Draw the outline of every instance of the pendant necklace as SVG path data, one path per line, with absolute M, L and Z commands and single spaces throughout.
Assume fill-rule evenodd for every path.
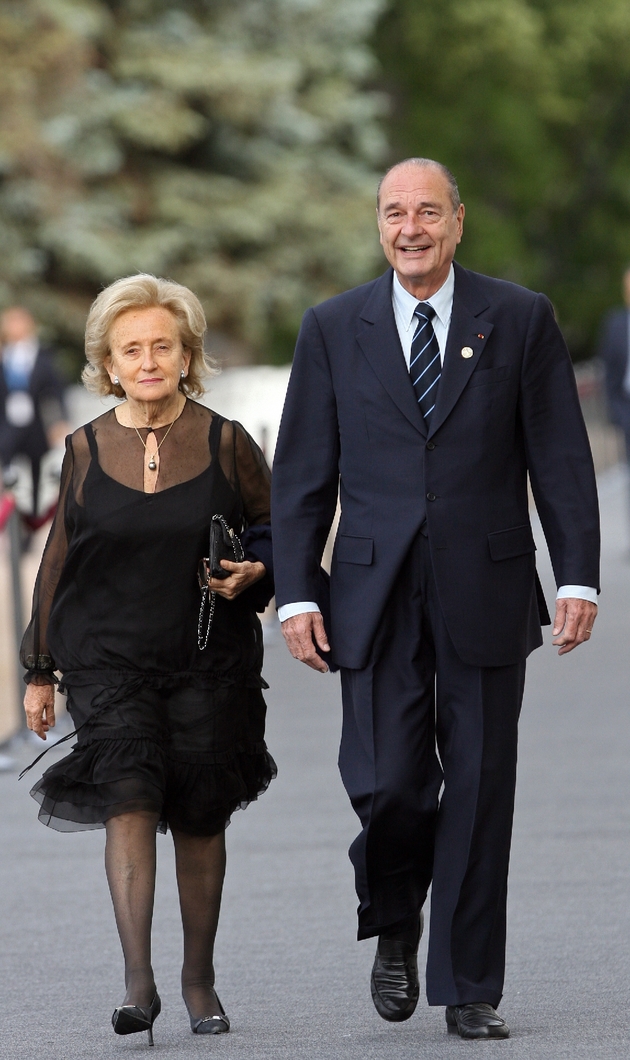
M 157 464 L 155 458 L 159 452 L 159 450 L 167 437 L 174 424 L 181 414 L 181 411 L 169 425 L 162 439 L 157 446 L 155 452 L 150 459 L 147 466 L 149 470 L 154 471 L 157 469 Z M 134 422 L 130 415 L 131 422 L 146 452 L 146 444 Z M 147 430 L 155 432 L 154 428 L 150 427 Z

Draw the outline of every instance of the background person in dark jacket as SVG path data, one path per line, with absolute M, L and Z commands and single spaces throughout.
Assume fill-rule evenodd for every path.
M 0 459 L 3 469 L 7 469 L 17 456 L 25 456 L 30 462 L 32 477 L 32 514 L 37 516 L 41 461 L 49 450 L 62 442 L 69 429 L 67 422 L 64 396 L 65 382 L 56 365 L 53 352 L 40 344 L 34 319 L 25 308 L 17 306 L 5 311 L 0 319 L 0 337 L 2 345 L 0 368 Z
M 604 365 L 608 409 L 611 422 L 623 431 L 625 442 L 627 459 L 630 464 L 630 265 L 623 274 L 622 288 L 625 306 L 613 309 L 605 317 L 602 327 L 598 350 L 599 355 Z

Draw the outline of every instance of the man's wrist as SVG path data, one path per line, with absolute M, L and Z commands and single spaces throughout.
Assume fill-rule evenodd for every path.
M 316 602 L 309 601 L 302 601 L 283 605 L 278 608 L 278 618 L 281 623 L 297 615 L 307 613 L 320 613 L 320 609 Z

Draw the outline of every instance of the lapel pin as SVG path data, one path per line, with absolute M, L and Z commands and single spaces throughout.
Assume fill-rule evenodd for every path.
M 461 351 L 461 356 L 466 359 L 472 358 L 474 352 L 472 348 L 468 346 L 464 346 Z
M 480 332 L 477 336 L 478 338 L 483 340 L 486 337 L 482 334 Z

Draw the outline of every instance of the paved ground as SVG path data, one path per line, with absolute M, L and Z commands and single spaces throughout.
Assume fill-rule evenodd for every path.
M 355 942 L 352 878 L 345 850 L 356 829 L 334 766 L 339 728 L 338 680 L 313 674 L 290 660 L 279 642 L 268 645 L 266 674 L 270 684 L 269 743 L 279 763 L 280 776 L 261 802 L 236 817 L 229 831 L 229 867 L 217 958 L 219 991 L 233 1022 L 233 1033 L 217 1039 L 192 1038 L 178 991 L 180 944 L 170 839 L 159 836 L 159 886 L 155 922 L 155 967 L 164 1008 L 156 1026 L 156 1059 L 209 1054 L 235 1060 L 424 1060 L 487 1051 L 517 1060 L 615 1060 L 630 1053 L 627 1009 L 630 867 L 629 825 L 630 718 L 628 713 L 630 564 L 627 557 L 624 480 L 615 470 L 602 480 L 605 545 L 603 610 L 591 645 L 560 661 L 548 645 L 532 657 L 522 725 L 522 746 L 510 898 L 509 964 L 503 1010 L 514 1030 L 511 1041 L 477 1045 L 446 1037 L 442 1011 L 420 1005 L 416 1017 L 399 1027 L 381 1022 L 372 1007 L 367 986 L 374 944 Z M 103 832 L 60 835 L 39 826 L 24 780 L 18 787 L 15 774 L 0 774 L 0 909 L 1 945 L 0 1055 L 7 1060 L 82 1060 L 139 1055 L 147 1037 L 116 1038 L 109 1024 L 110 1012 L 121 997 L 121 961 L 102 869 Z M 541 560 L 546 585 L 550 574 Z

